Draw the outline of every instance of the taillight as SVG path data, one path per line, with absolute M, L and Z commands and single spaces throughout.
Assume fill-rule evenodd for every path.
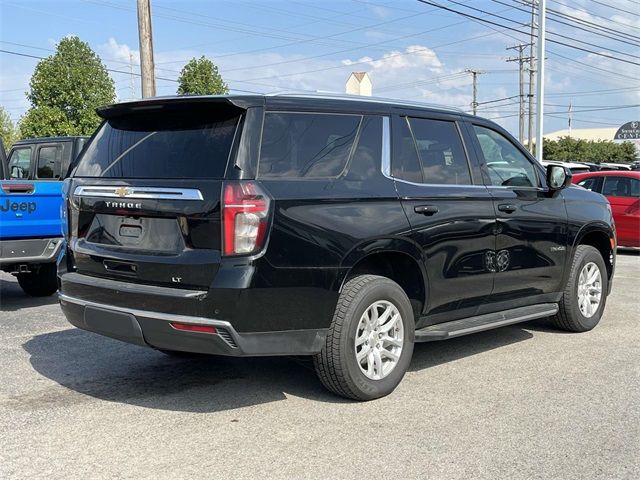
M 223 231 L 223 251 L 225 255 L 243 255 L 258 252 L 264 245 L 267 233 L 270 199 L 255 182 L 242 181 L 224 184 L 222 207 Z

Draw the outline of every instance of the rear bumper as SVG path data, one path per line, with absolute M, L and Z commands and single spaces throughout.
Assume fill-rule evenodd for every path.
M 76 327 L 130 343 L 159 349 L 208 354 L 235 356 L 308 355 L 318 353 L 324 344 L 328 329 L 297 330 L 243 333 L 238 333 L 229 322 L 208 318 L 156 312 L 90 302 L 61 293 L 59 296 L 61 307 L 68 321 Z M 205 333 L 177 330 L 171 323 L 216 327 L 217 333 Z
M 24 264 L 47 263 L 55 262 L 63 242 L 63 238 L 46 238 L 44 239 L 22 239 L 0 240 L 0 265 Z

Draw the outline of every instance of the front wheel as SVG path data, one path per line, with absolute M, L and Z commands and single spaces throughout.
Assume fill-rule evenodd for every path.
M 38 297 L 49 296 L 55 293 L 58 288 L 56 274 L 57 276 L 56 263 L 48 263 L 37 266 L 33 266 L 34 270 L 30 272 L 17 274 L 17 279 L 20 286 L 25 293 L 31 296 Z
M 343 287 L 323 350 L 314 357 L 314 366 L 321 381 L 326 388 L 343 397 L 359 400 L 370 400 L 390 394 L 401 381 L 410 364 L 414 345 L 414 316 L 411 304 L 404 291 L 399 285 L 388 278 L 374 275 L 362 275 L 350 279 Z
M 575 332 L 583 332 L 591 330 L 599 323 L 605 307 L 608 289 L 608 280 L 606 267 L 601 254 L 596 248 L 588 245 L 579 245 L 576 250 L 566 287 L 559 305 L 559 311 L 553 319 L 556 326 L 564 330 Z

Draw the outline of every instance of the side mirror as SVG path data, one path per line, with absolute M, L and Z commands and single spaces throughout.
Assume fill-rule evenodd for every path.
M 559 165 L 548 165 L 546 168 L 546 179 L 549 190 L 553 192 L 566 188 L 571 185 L 572 181 L 572 175 L 571 171 L 567 168 L 563 166 Z

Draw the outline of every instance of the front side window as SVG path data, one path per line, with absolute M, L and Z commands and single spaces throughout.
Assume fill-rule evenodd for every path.
M 625 197 L 640 197 L 640 180 L 629 177 L 607 176 L 604 180 L 604 184 L 602 193 L 604 196 Z
M 589 178 L 578 182 L 578 185 L 588 190 L 593 191 L 594 188 L 596 183 L 596 178 Z
M 61 176 L 61 148 L 57 146 L 46 146 L 38 148 L 37 168 L 36 173 L 38 179 L 59 179 Z
M 474 130 L 480 145 L 491 185 L 510 187 L 538 187 L 539 185 L 534 166 L 528 159 L 514 144 L 501 134 L 485 127 L 474 125 Z
M 472 183 L 468 162 L 458 130 L 454 122 L 428 119 L 411 118 L 410 123 L 422 168 L 424 183 L 431 184 L 468 185 Z
M 362 117 L 358 115 L 270 112 L 265 114 L 258 174 L 260 178 L 330 178 L 339 176 L 346 167 Z
M 18 148 L 13 151 L 8 161 L 9 173 L 9 179 L 24 179 L 28 178 L 30 174 L 31 156 L 31 147 L 25 148 Z

